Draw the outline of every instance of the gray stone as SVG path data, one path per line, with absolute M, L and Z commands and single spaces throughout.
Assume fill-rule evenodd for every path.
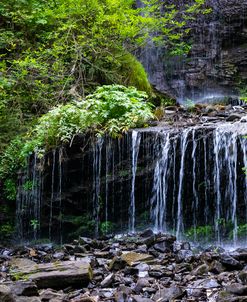
M 205 264 L 203 264 L 193 270 L 191 273 L 193 275 L 198 276 L 203 275 L 208 273 L 209 269 L 209 267 Z
M 154 301 L 165 302 L 169 302 L 173 300 L 174 299 L 180 298 L 183 294 L 183 290 L 179 287 L 177 286 L 173 286 L 169 288 L 160 289 L 154 296 L 153 299 Z
M 230 293 L 235 295 L 239 295 L 242 296 L 247 295 L 247 287 L 246 285 L 242 285 L 238 283 L 234 283 L 234 284 L 229 285 L 226 287 L 226 291 Z
M 0 285 L 0 301 L 3 302 L 15 302 L 14 296 L 12 294 L 11 290 L 8 286 L 4 285 Z
M 35 283 L 31 281 L 18 281 L 10 285 L 11 291 L 14 294 L 18 296 L 38 296 L 38 289 Z
M 176 261 L 179 262 L 183 262 L 181 261 L 187 262 L 191 262 L 193 259 L 193 252 L 190 250 L 182 250 L 178 251 L 178 252 L 176 256 Z
M 232 257 L 228 254 L 221 254 L 220 257 L 219 261 L 229 270 L 235 270 L 242 269 L 243 265 L 238 261 Z
M 149 281 L 145 278 L 139 278 L 136 285 L 134 289 L 134 291 L 136 294 L 140 294 L 141 293 L 143 288 L 145 287 L 149 287 L 150 285 Z
M 230 121 L 241 120 L 242 116 L 242 115 L 237 113 L 233 113 L 229 115 L 226 119 L 226 121 Z
M 108 275 L 101 283 L 101 287 L 106 288 L 108 287 L 113 283 L 114 279 L 114 274 L 112 273 Z
M 12 269 L 11 273 L 14 278 L 17 274 L 19 278 L 31 280 L 35 282 L 39 288 L 62 288 L 70 286 L 83 286 L 89 283 L 93 276 L 92 270 L 90 264 L 86 261 L 69 261 L 50 263 L 41 264 L 37 264 L 34 262 L 27 259 L 18 258 L 11 261 L 13 269 Z
M 132 296 L 133 302 L 152 302 L 154 301 L 148 298 L 144 298 L 140 296 L 134 295 Z

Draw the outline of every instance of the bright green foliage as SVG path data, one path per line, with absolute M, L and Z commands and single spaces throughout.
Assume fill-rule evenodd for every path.
M 97 88 L 94 94 L 89 95 L 84 99 L 80 101 L 75 101 L 69 104 L 64 105 L 60 105 L 51 110 L 40 118 L 37 124 L 29 134 L 27 139 L 20 153 L 21 156 L 26 156 L 33 152 L 43 153 L 50 148 L 62 143 L 69 143 L 76 134 L 82 133 L 88 131 L 92 131 L 99 134 L 109 133 L 111 136 L 115 137 L 127 131 L 131 128 L 143 126 L 147 121 L 153 117 L 151 110 L 151 105 L 144 101 L 148 98 L 146 93 L 137 91 L 136 88 L 131 87 L 127 88 L 119 85 L 109 85 Z
M 35 122 L 37 117 L 45 113 L 53 106 L 66 103 L 78 97 L 83 97 L 94 90 L 98 85 L 115 83 L 117 84 L 132 85 L 149 93 L 151 92 L 145 71 L 141 65 L 130 53 L 137 48 L 144 45 L 151 35 L 158 45 L 169 45 L 176 52 L 183 52 L 187 47 L 181 38 L 188 30 L 184 28 L 187 20 L 192 18 L 200 11 L 204 0 L 194 0 L 191 5 L 186 5 L 182 14 L 175 5 L 166 5 L 160 0 L 145 1 L 148 5 L 141 9 L 136 9 L 134 0 L 2 0 L 0 4 L 0 152 L 5 148 L 10 139 L 20 133 L 24 132 Z
M 7 200 L 11 201 L 15 201 L 17 192 L 16 191 L 16 184 L 14 180 L 12 179 L 6 179 L 6 181 L 4 183 L 4 194 Z
M 207 225 L 203 226 L 199 226 L 195 228 L 193 227 L 189 229 L 185 232 L 185 236 L 190 240 L 192 240 L 196 237 L 197 241 L 202 242 L 212 241 L 214 238 L 214 230 L 213 226 Z
M 106 222 L 102 222 L 100 225 L 100 231 L 102 235 L 105 235 L 113 233 L 116 226 L 115 225 L 115 224 L 110 221 L 104 221 Z

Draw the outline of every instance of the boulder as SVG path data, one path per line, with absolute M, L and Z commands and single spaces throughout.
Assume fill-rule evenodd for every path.
M 238 270 L 243 268 L 243 265 L 238 261 L 232 257 L 228 254 L 222 254 L 220 255 L 220 259 L 219 261 L 229 270 Z
M 69 261 L 40 264 L 36 264 L 36 263 L 27 259 L 17 258 L 11 261 L 12 269 L 11 274 L 14 279 L 16 278 L 26 280 L 26 279 L 31 280 L 37 284 L 38 288 L 64 288 L 70 286 L 74 287 L 87 285 L 92 279 L 93 275 L 91 267 L 88 261 Z

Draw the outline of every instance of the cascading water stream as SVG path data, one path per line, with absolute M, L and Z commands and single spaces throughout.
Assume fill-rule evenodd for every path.
M 64 241 L 64 234 L 67 221 L 62 219 L 67 215 L 87 215 L 95 225 L 95 235 L 99 235 L 101 231 L 107 232 L 113 225 L 121 232 L 128 230 L 132 232 L 149 225 L 157 231 L 173 232 L 179 238 L 183 238 L 185 234 L 192 240 L 196 241 L 201 240 L 214 242 L 220 244 L 227 240 L 237 244 L 241 231 L 246 230 L 247 216 L 247 180 L 241 168 L 247 167 L 247 140 L 243 137 L 247 132 L 247 126 L 242 122 L 241 123 L 189 127 L 185 129 L 168 127 L 164 128 L 135 130 L 116 140 L 109 138 L 101 138 L 91 140 L 87 147 L 82 150 L 79 144 L 78 154 L 70 160 L 68 153 L 69 149 L 62 148 L 52 151 L 42 165 L 36 156 L 31 157 L 29 167 L 19 178 L 17 209 L 17 222 L 19 234 L 21 238 L 37 239 L 44 234 L 51 240 Z M 78 165 L 77 160 L 82 156 L 83 164 Z M 82 172 L 81 176 L 77 176 L 79 165 Z M 82 203 L 80 213 L 75 207 Z M 73 185 L 79 179 L 79 187 Z M 81 199 L 76 203 L 77 194 Z M 27 190 L 30 182 L 31 189 Z
M 184 180 L 184 175 L 185 161 L 186 151 L 188 143 L 188 136 L 191 130 L 192 129 L 186 129 L 183 133 L 180 138 L 181 161 L 181 165 L 179 175 L 179 187 L 177 201 L 178 208 L 177 209 L 177 222 L 176 235 L 179 239 L 181 237 L 181 233 L 184 229 L 183 218 L 183 212 L 182 214 L 183 208 L 183 201 L 182 196 L 183 192 Z
M 52 230 L 53 212 L 54 194 L 55 187 L 54 189 L 55 183 L 55 176 L 56 158 L 56 150 L 55 148 L 52 152 L 52 173 L 51 190 L 50 208 L 50 214 L 49 212 L 50 217 L 49 220 L 49 239 L 52 240 Z
M 95 233 L 96 237 L 98 237 L 99 231 L 99 216 L 101 196 L 100 195 L 101 175 L 102 154 L 103 137 L 102 139 L 101 137 L 97 139 L 94 148 L 93 171 L 93 187 L 94 185 L 93 192 L 93 215 L 95 222 Z
M 132 133 L 132 173 L 131 186 L 130 203 L 129 212 L 130 216 L 129 221 L 129 231 L 131 232 L 135 232 L 135 214 L 136 210 L 135 199 L 135 182 L 137 167 L 137 162 L 139 150 L 140 143 L 141 137 L 139 133 L 137 131 L 133 130 Z

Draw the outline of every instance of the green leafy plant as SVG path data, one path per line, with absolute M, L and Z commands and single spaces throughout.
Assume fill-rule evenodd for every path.
M 206 226 L 199 226 L 194 228 L 194 227 L 189 228 L 185 233 L 185 235 L 189 240 L 193 240 L 195 237 L 200 243 L 200 241 L 203 242 L 207 240 L 213 240 L 214 234 L 214 230 L 213 226 L 209 225 L 204 225 Z
M 104 221 L 106 222 L 102 222 L 100 225 L 100 232 L 104 235 L 110 234 L 114 232 L 115 227 L 116 227 L 114 223 L 110 221 Z
M 33 181 L 29 180 L 26 180 L 24 184 L 23 185 L 23 190 L 26 191 L 31 191 L 33 187 L 34 183 L 33 185 Z
M 14 227 L 11 223 L 7 222 L 7 223 L 0 226 L 0 234 L 1 238 L 6 239 L 8 239 L 13 235 L 14 231 Z
M 84 99 L 65 105 L 61 105 L 51 110 L 46 114 L 40 118 L 37 124 L 34 128 L 28 135 L 27 140 L 20 153 L 27 155 L 33 152 L 37 152 L 41 154 L 50 148 L 57 146 L 58 144 L 70 142 L 74 136 L 80 133 L 91 131 L 99 135 L 107 133 L 113 137 L 117 137 L 131 128 L 143 126 L 149 119 L 153 118 L 151 103 L 146 102 L 147 94 L 139 91 L 133 87 L 126 87 L 119 85 L 106 85 L 96 89 L 95 93 L 88 96 Z
M 38 228 L 39 226 L 39 221 L 36 219 L 32 219 L 31 221 L 30 219 L 30 224 L 32 227 L 35 232 Z
M 16 182 L 12 179 L 6 179 L 4 183 L 4 196 L 8 199 L 6 200 L 13 201 L 16 199 L 17 190 L 16 189 Z

